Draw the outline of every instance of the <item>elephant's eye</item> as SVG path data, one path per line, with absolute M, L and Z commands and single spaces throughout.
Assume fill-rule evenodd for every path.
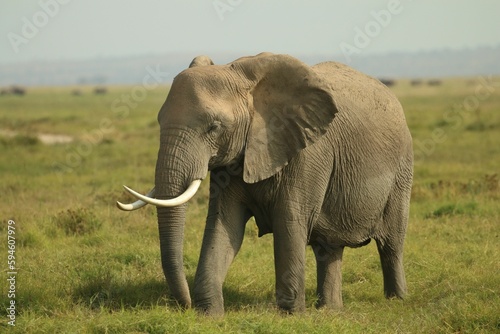
M 217 134 L 220 130 L 222 126 L 220 121 L 214 121 L 209 127 L 207 131 L 208 134 L 213 135 Z

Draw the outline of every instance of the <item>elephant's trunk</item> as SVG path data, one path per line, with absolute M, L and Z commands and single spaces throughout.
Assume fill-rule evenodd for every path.
M 170 133 L 166 130 L 162 135 L 156 168 L 155 183 L 155 198 L 160 199 L 171 199 L 183 194 L 186 189 L 193 181 L 202 179 L 206 176 L 207 168 L 204 159 L 200 159 L 201 154 L 197 150 L 200 146 L 193 142 L 193 138 L 187 133 Z M 187 203 L 174 207 L 157 207 L 160 244 L 162 266 L 171 294 L 182 307 L 190 308 L 191 300 L 183 264 L 183 250 L 184 228 L 186 220 L 186 213 Z
M 159 234 L 162 266 L 171 294 L 182 307 L 189 308 L 191 305 L 191 299 L 183 265 L 183 242 L 186 208 L 186 204 L 181 206 L 172 208 L 157 208 L 158 216 Z
M 162 266 L 171 294 L 182 307 L 190 308 L 191 300 L 188 286 L 183 266 L 183 248 L 184 230 L 186 214 L 186 204 L 178 206 L 169 208 L 161 207 L 157 207 L 158 224 L 159 230 L 160 246 Z M 175 156 L 162 153 L 161 147 L 157 163 L 155 185 L 156 193 L 156 198 L 163 199 L 168 199 L 176 197 L 184 191 L 185 176 L 180 172 L 181 168 L 173 168 Z

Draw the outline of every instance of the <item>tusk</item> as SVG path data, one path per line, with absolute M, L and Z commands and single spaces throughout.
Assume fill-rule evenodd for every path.
M 194 180 L 189 186 L 184 193 L 177 197 L 172 199 L 164 200 L 152 198 L 138 193 L 124 185 L 125 190 L 127 191 L 135 197 L 144 202 L 160 207 L 172 207 L 181 205 L 185 203 L 193 197 L 196 193 L 202 181 L 203 180 Z
M 129 204 L 124 204 L 118 201 L 116 203 L 117 207 L 122 210 L 125 211 L 131 211 L 136 210 L 143 207 L 149 204 L 141 200 L 139 200 Z M 155 192 L 155 188 L 153 187 L 145 196 L 150 197 L 154 196 Z

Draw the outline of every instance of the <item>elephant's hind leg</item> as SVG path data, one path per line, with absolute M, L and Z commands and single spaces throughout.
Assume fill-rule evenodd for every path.
M 403 195 L 393 192 L 389 198 L 388 202 L 385 209 L 383 218 L 384 222 L 384 228 L 383 235 L 375 237 L 381 261 L 384 281 L 384 290 L 386 298 L 403 298 L 406 292 L 406 283 L 403 262 L 403 248 L 408 218 L 409 200 Z
M 392 244 L 392 242 L 385 242 L 377 240 L 377 245 L 380 256 L 384 281 L 384 291 L 386 298 L 404 298 L 406 291 L 406 286 L 405 275 L 403 265 L 403 258 L 402 251 L 398 251 L 400 247 Z
M 342 299 L 342 279 L 341 268 L 343 252 L 344 247 L 331 247 L 327 245 L 315 244 L 312 245 L 316 259 L 317 265 L 317 293 L 318 299 L 316 303 L 316 308 L 325 307 L 335 309 L 342 308 L 343 304 Z

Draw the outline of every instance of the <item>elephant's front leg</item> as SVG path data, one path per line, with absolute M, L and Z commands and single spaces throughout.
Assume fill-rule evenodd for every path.
M 195 307 L 200 311 L 209 315 L 222 315 L 224 312 L 224 306 L 222 288 L 223 283 L 229 267 L 240 248 L 243 239 L 246 221 L 248 220 L 249 216 L 244 206 L 229 200 L 221 204 L 221 198 L 211 200 L 211 203 L 203 240 L 199 263 L 197 269 L 193 294 Z
M 307 239 L 307 230 L 297 222 L 282 222 L 273 226 L 275 263 L 276 275 L 276 298 L 278 306 L 283 310 L 291 313 L 305 310 L 305 254 Z

